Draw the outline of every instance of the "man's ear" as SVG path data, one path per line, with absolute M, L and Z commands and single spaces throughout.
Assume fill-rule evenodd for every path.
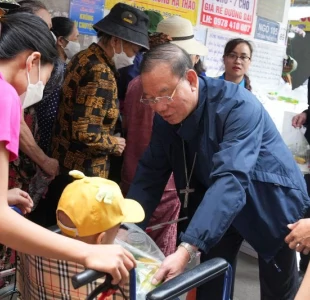
M 26 68 L 29 73 L 31 69 L 32 69 L 36 64 L 38 68 L 38 65 L 41 58 L 41 56 L 40 52 L 35 51 L 31 53 L 28 57 L 26 63 Z
M 188 81 L 189 81 L 191 88 L 193 92 L 197 90 L 198 86 L 198 77 L 196 72 L 194 71 L 196 70 L 191 69 L 189 71 L 188 69 L 186 76 Z
M 96 241 L 96 244 L 106 244 L 106 234 L 107 233 L 103 232 L 99 234 Z

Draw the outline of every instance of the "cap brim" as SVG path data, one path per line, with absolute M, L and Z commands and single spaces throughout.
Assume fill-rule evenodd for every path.
M 132 43 L 142 47 L 148 50 L 149 50 L 149 41 L 147 33 L 145 34 L 142 33 L 123 26 L 121 26 L 117 23 L 116 23 L 109 19 L 107 21 L 105 18 L 93 25 L 93 28 L 97 31 L 101 31 L 113 36 L 117 37 L 121 39 Z M 110 24 L 113 23 L 113 25 Z
M 206 46 L 194 39 L 190 39 L 188 40 L 176 41 L 172 41 L 170 42 L 176 45 L 185 50 L 188 54 L 193 55 L 207 56 L 208 54 L 208 49 Z
M 0 8 L 7 9 L 16 9 L 20 7 L 21 6 L 17 3 L 8 3 L 0 2 Z
M 125 216 L 125 218 L 123 221 L 123 223 L 138 223 L 143 221 L 145 217 L 145 213 L 143 208 L 142 207 L 137 201 L 130 199 L 124 199 L 124 200 L 122 203 L 122 210 Z

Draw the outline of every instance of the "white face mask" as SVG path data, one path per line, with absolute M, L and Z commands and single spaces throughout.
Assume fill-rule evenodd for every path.
M 30 78 L 28 70 L 27 71 L 28 86 L 26 92 L 19 96 L 22 104 L 22 108 L 24 109 L 35 104 L 36 103 L 42 100 L 43 94 L 44 89 L 45 87 L 43 83 L 40 79 L 40 60 L 39 63 L 39 79 L 37 83 L 35 84 L 31 84 L 30 82 Z
M 68 59 L 70 59 L 76 54 L 79 52 L 80 52 L 80 44 L 78 42 L 68 41 L 68 43 L 64 49 L 64 51 Z
M 121 53 L 115 53 L 115 50 L 113 46 L 114 55 L 112 59 L 114 62 L 117 69 L 120 69 L 128 66 L 133 64 L 134 63 L 135 55 L 129 58 L 123 50 L 123 45 L 121 40 Z

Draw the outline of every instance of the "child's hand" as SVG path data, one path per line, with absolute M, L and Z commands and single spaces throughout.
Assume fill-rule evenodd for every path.
M 16 188 L 8 190 L 8 204 L 11 206 L 16 206 L 21 210 L 23 214 L 30 213 L 33 206 L 33 202 L 31 198 L 27 192 L 25 192 L 18 188 Z

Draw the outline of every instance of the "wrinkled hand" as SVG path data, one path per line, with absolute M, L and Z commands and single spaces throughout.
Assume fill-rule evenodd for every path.
M 181 247 L 175 252 L 175 253 L 168 256 L 165 259 L 161 265 L 159 269 L 153 277 L 152 282 L 153 285 L 156 285 L 160 283 L 160 282 L 167 281 L 173 278 L 182 273 L 187 265 L 188 262 L 190 257 L 186 249 Z
M 292 126 L 295 128 L 301 128 L 305 123 L 307 119 L 307 114 L 304 112 L 301 113 L 293 117 L 292 122 Z
M 25 192 L 18 188 L 16 188 L 8 190 L 8 204 L 12 206 L 16 206 L 21 210 L 23 214 L 30 213 L 33 206 L 33 202 L 31 198 L 27 192 Z
M 307 219 L 302 219 L 297 222 L 293 224 L 289 224 L 288 227 L 291 231 L 291 233 L 286 236 L 285 241 L 289 246 L 289 248 L 296 250 L 298 252 L 302 252 L 307 255 L 310 251 L 310 218 L 305 218 Z
M 104 272 L 111 274 L 113 278 L 112 284 L 126 284 L 129 280 L 129 271 L 136 267 L 136 263 L 132 254 L 123 248 L 119 245 L 89 245 L 89 250 L 84 264 L 87 268 Z
M 120 137 L 114 137 L 117 139 L 117 143 L 116 148 L 115 155 L 120 156 L 121 156 L 126 146 L 126 140 L 124 138 Z
M 59 163 L 56 159 L 48 157 L 47 157 L 42 165 L 40 165 L 41 169 L 49 176 L 49 179 L 53 179 L 58 175 L 59 171 Z

